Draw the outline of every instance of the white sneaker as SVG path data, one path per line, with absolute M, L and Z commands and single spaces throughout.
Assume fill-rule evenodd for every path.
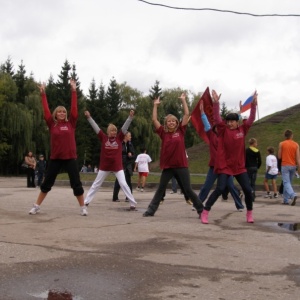
M 34 215 L 40 212 L 40 206 L 35 204 L 34 203 L 33 207 L 29 212 L 29 214 Z
M 88 214 L 87 207 L 85 206 L 81 208 L 81 216 L 87 216 Z
M 174 191 L 171 191 L 170 194 L 174 194 Z
M 139 190 L 142 192 L 144 192 L 144 189 L 142 188 Z
M 140 191 L 140 188 L 138 187 L 135 189 L 138 191 Z

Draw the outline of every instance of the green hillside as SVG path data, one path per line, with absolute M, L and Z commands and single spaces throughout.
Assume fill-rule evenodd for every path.
M 266 151 L 267 147 L 272 146 L 275 148 L 275 152 L 277 153 L 278 145 L 284 138 L 283 134 L 286 129 L 292 130 L 294 134 L 294 140 L 300 144 L 300 104 L 294 106 L 265 117 L 254 122 L 246 138 L 247 142 L 251 137 L 258 139 L 258 147 L 262 156 L 262 166 L 259 171 L 259 174 L 263 175 L 265 170 L 265 165 Z M 197 173 L 206 174 L 208 166 L 209 153 L 208 149 L 208 145 L 203 142 L 190 148 L 187 151 L 189 158 L 189 168 L 191 173 Z M 155 162 L 152 167 L 152 171 L 158 171 L 158 162 Z

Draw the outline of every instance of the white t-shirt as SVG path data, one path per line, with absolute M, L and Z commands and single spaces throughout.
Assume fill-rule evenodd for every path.
M 268 173 L 268 174 L 272 175 L 276 175 L 278 174 L 277 161 L 277 157 L 272 154 L 271 154 L 266 157 L 266 168 L 267 170 L 269 166 L 270 168 L 270 169 Z
M 138 155 L 135 161 L 138 165 L 138 172 L 149 172 L 149 169 L 148 162 L 149 164 L 152 160 L 148 154 L 144 153 Z

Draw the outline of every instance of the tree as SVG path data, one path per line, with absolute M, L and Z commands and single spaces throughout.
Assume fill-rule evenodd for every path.
M 223 102 L 221 103 L 220 114 L 222 119 L 225 119 L 226 116 L 229 112 L 229 110 L 228 110 L 225 102 Z
M 107 103 L 108 115 L 110 116 L 112 124 L 113 123 L 117 123 L 115 124 L 118 128 L 119 123 L 118 125 L 118 113 L 121 102 L 121 98 L 120 94 L 118 90 L 118 86 L 116 80 L 113 78 L 112 78 L 108 87 L 105 97 L 105 102 Z
M 70 106 L 70 101 L 71 95 L 70 84 L 69 84 L 71 76 L 70 72 L 71 70 L 71 66 L 67 60 L 66 60 L 59 75 L 58 76 L 59 78 L 56 84 L 57 90 L 57 96 L 60 103 L 58 104 L 64 106 L 69 112 Z M 53 105 L 53 107 L 57 107 L 59 105 Z
M 25 84 L 27 79 L 26 76 L 26 72 L 24 64 L 23 66 L 23 62 L 21 59 L 21 63 L 17 72 L 13 77 L 15 81 L 18 91 L 16 96 L 17 102 L 23 103 L 24 105 L 25 101 L 25 97 L 28 95 L 25 88 Z
M 8 57 L 8 58 L 4 64 L 1 64 L 0 69 L 0 71 L 9 75 L 10 75 L 12 78 L 14 74 L 13 65 L 13 64 L 10 57 Z
M 153 100 L 159 97 L 161 101 L 164 97 L 162 91 L 162 90 L 159 86 L 160 82 L 157 80 L 156 79 L 154 86 L 148 91 L 150 92 L 149 96 L 151 100 Z

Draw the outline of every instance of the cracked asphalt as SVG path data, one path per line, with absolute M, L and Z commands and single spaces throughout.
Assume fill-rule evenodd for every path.
M 112 203 L 112 188 L 107 186 L 99 190 L 95 198 L 88 208 L 89 216 L 81 217 L 79 207 L 70 187 L 60 185 L 54 186 L 42 205 L 40 214 L 30 216 L 28 213 L 38 194 L 38 189 L 25 188 L 26 178 L 0 177 L 0 208 L 1 220 L 0 243 L 0 300 L 58 299 L 89 300 L 101 299 L 131 300 L 184 299 L 252 300 L 279 299 L 291 300 L 299 299 L 300 283 L 300 201 L 294 206 L 281 205 L 282 199 L 265 199 L 262 192 L 257 192 L 258 196 L 254 204 L 254 224 L 246 223 L 246 212 L 237 212 L 231 198 L 226 201 L 217 200 L 209 215 L 209 225 L 201 224 L 196 212 L 185 201 L 182 195 L 167 193 L 164 201 L 154 217 L 142 217 L 154 193 L 154 189 L 148 189 L 143 193 L 134 190 L 134 195 L 138 203 L 136 211 L 128 211 L 129 204 L 124 201 L 125 197 L 121 190 L 119 203 Z M 295 231 L 289 230 L 289 224 L 296 224 Z M 85 194 L 89 187 L 85 185 Z

